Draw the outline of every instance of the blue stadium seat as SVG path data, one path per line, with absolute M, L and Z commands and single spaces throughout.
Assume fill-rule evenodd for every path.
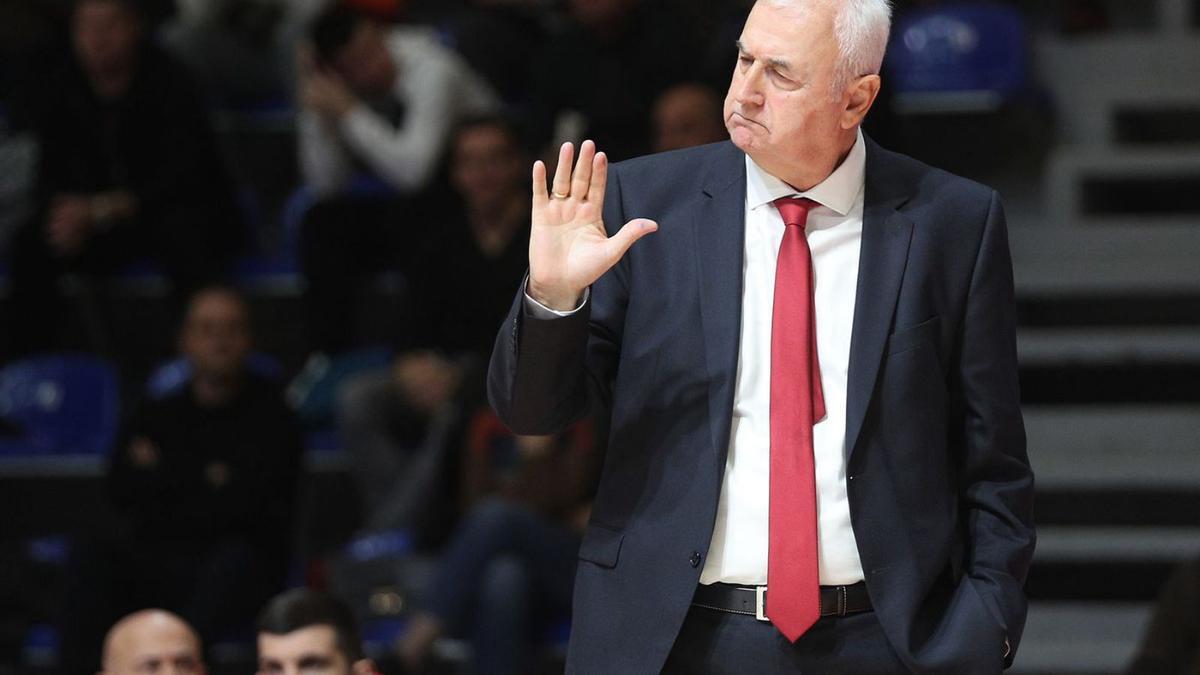
M 372 618 L 364 621 L 361 630 L 361 635 L 365 653 L 372 656 L 381 657 L 392 654 L 396 641 L 406 630 L 408 623 L 408 617 L 384 617 L 382 618 Z
M 115 438 L 119 422 L 120 404 L 117 374 L 110 364 L 98 358 L 80 355 L 53 354 L 35 357 L 13 363 L 0 370 L 0 414 L 23 432 L 16 439 L 0 439 L 0 455 L 17 456 L 52 455 L 85 455 L 102 456 L 108 453 Z
M 151 399 L 160 399 L 179 391 L 191 377 L 192 371 L 191 364 L 183 357 L 177 357 L 158 366 L 147 379 L 146 392 Z M 253 351 L 247 358 L 247 367 L 250 372 L 261 377 L 278 382 L 283 380 L 283 368 L 277 359 L 267 354 Z
M 896 104 L 900 112 L 985 112 L 997 110 L 1005 103 L 1030 89 L 1026 29 L 1021 12 L 1010 6 L 993 2 L 973 3 L 946 3 L 912 11 L 897 18 L 886 58 L 886 72 L 895 89 Z

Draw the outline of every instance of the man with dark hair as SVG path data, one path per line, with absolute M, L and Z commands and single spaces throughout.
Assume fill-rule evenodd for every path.
M 351 611 L 344 603 L 326 594 L 302 588 L 288 591 L 273 598 L 260 613 L 257 624 L 258 662 L 258 675 L 272 675 L 301 672 L 335 675 L 372 675 L 378 672 L 376 665 L 364 656 L 357 624 Z
M 398 191 L 412 193 L 426 186 L 432 178 L 454 125 L 464 117 L 494 111 L 498 105 L 492 89 L 456 54 L 441 45 L 432 30 L 411 26 L 386 28 L 370 18 L 345 7 L 334 7 L 317 17 L 310 31 L 311 44 L 301 50 L 300 94 L 301 104 L 301 158 L 306 180 L 323 195 L 338 193 L 359 164 Z
M 22 353 L 55 347 L 55 322 L 59 303 L 58 278 L 65 273 L 108 275 L 137 259 L 152 258 L 162 266 L 180 298 L 220 276 L 241 238 L 236 201 L 201 99 L 186 72 L 147 39 L 143 18 L 132 0 L 78 0 L 71 16 L 72 57 L 64 67 L 50 72 L 44 98 L 33 119 L 43 148 L 34 217 L 17 232 L 11 251 L 13 314 L 19 320 L 10 322 L 14 351 Z
M 305 216 L 300 235 L 301 265 L 307 284 L 306 298 L 311 340 L 320 352 L 337 353 L 351 346 L 355 291 L 365 277 L 386 269 L 407 269 L 423 233 L 413 212 L 410 198 L 427 190 L 433 182 L 454 126 L 466 117 L 493 112 L 498 103 L 490 87 L 455 53 L 442 46 L 432 31 L 412 26 L 386 28 L 351 9 L 336 7 L 317 17 L 310 32 L 311 43 L 300 49 L 299 98 L 299 154 L 303 178 L 318 200 Z

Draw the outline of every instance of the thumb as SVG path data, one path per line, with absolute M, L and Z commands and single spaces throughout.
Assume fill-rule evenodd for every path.
M 640 218 L 628 222 L 615 234 L 608 240 L 610 258 L 614 263 L 621 258 L 636 241 L 658 229 L 658 224 L 652 220 Z

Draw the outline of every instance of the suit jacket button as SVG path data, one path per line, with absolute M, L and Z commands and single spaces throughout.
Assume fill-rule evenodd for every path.
M 702 559 L 701 553 L 697 551 L 693 551 L 690 557 L 690 563 L 693 568 L 697 568 L 700 564 Z

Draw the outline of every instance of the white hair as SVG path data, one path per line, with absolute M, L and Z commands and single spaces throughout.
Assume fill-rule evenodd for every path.
M 890 34 L 892 11 L 891 0 L 763 0 L 774 6 L 799 7 L 822 1 L 836 10 L 834 30 L 839 52 L 839 60 L 835 67 L 834 90 L 839 93 L 851 80 L 864 75 L 879 73 Z

